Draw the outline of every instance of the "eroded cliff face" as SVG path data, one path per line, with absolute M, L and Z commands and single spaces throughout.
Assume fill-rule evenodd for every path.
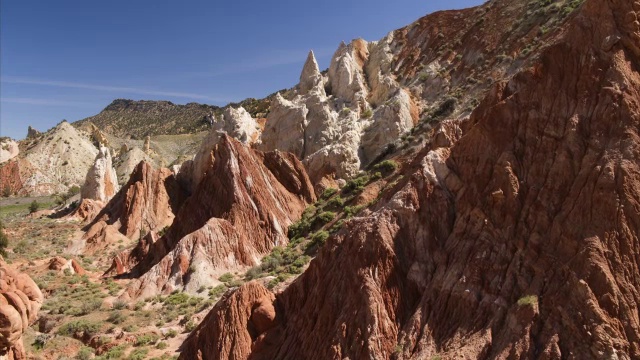
M 427 133 L 428 143 L 402 166 L 403 177 L 396 186 L 386 190 L 371 211 L 346 223 L 343 229 L 330 238 L 306 271 L 270 303 L 270 293 L 256 284 L 245 285 L 223 299 L 184 344 L 181 359 L 248 358 L 252 359 L 349 358 L 396 359 L 453 358 L 503 359 L 510 358 L 608 358 L 631 359 L 640 357 L 640 322 L 637 311 L 640 284 L 639 231 L 640 168 L 639 163 L 640 82 L 636 19 L 640 10 L 637 2 L 587 0 L 535 54 L 522 60 L 520 69 L 493 84 L 471 116 L 443 121 Z M 257 306 L 269 309 L 268 326 L 257 328 L 251 318 Z M 506 9 L 508 3 L 495 1 L 480 9 Z M 452 18 L 472 11 L 437 15 Z
M 223 273 L 255 265 L 275 246 L 287 244 L 287 227 L 299 217 L 307 204 L 315 200 L 313 188 L 301 163 L 292 154 L 277 152 L 263 153 L 252 149 L 223 133 L 211 155 L 212 161 L 204 176 L 191 195 L 184 204 L 164 236 L 157 239 L 150 238 L 140 242 L 134 252 L 121 254 L 116 267 L 122 276 L 137 277 L 128 288 L 127 295 L 131 297 L 146 297 L 179 289 L 195 292 L 199 287 L 218 284 L 217 278 Z
M 10 360 L 27 359 L 23 343 L 22 336 L 24 332 L 37 318 L 37 314 L 43 302 L 44 298 L 40 290 L 33 280 L 27 275 L 16 271 L 6 264 L 0 256 L 0 358 Z
M 186 198 L 185 192 L 178 183 L 173 173 L 168 169 L 157 169 L 145 162 L 140 162 L 131 175 L 129 181 L 104 207 L 94 218 L 92 214 L 102 206 L 102 202 L 89 199 L 83 200 L 74 216 L 91 220 L 84 230 L 86 231 L 82 238 L 71 246 L 72 253 L 77 253 L 101 251 L 115 244 L 121 240 L 127 243 L 139 239 L 150 231 L 157 232 L 172 224 L 174 217 Z

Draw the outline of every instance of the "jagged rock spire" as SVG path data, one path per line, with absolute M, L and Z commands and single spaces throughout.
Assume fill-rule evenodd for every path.
M 300 76 L 300 91 L 303 95 L 309 93 L 312 89 L 316 88 L 324 94 L 324 90 L 322 76 L 320 72 L 319 67 L 314 54 L 313 49 L 309 53 Z

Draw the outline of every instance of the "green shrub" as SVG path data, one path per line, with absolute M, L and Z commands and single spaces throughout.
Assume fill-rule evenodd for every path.
M 230 273 L 226 273 L 224 274 L 218 278 L 218 280 L 225 283 L 229 282 L 233 280 L 233 275 Z
M 371 117 L 373 114 L 372 110 L 367 108 L 362 114 L 362 118 L 366 119 L 371 118 Z
M 192 320 L 190 320 L 184 325 L 185 331 L 186 332 L 191 332 L 197 327 L 197 323 Z
M 171 329 L 169 330 L 168 330 L 165 336 L 165 338 L 173 338 L 177 336 L 178 334 L 178 333 L 175 329 Z
M 365 205 L 360 205 L 356 206 L 349 206 L 345 207 L 345 212 L 344 210 L 345 215 L 347 218 L 351 217 L 359 212 L 364 208 L 365 208 Z
M 163 341 L 156 343 L 156 348 L 160 350 L 163 350 L 167 348 L 168 346 L 169 345 L 165 342 Z
M 352 192 L 358 192 L 362 191 L 370 179 L 368 175 L 364 174 L 354 179 L 349 180 L 345 186 L 344 188 L 347 193 Z
M 381 172 L 382 174 L 386 176 L 392 173 L 398 168 L 398 164 L 396 161 L 392 160 L 385 160 L 373 166 L 373 170 Z
M 79 360 L 88 360 L 92 358 L 94 354 L 94 352 L 92 348 L 86 346 L 82 346 L 79 350 L 75 358 Z
M 32 213 L 33 213 L 39 210 L 40 206 L 40 204 L 35 200 L 33 200 L 29 207 L 29 212 Z
M 334 233 L 340 230 L 344 224 L 345 220 L 344 219 L 340 219 L 330 228 L 330 232 L 333 233 Z
M 119 359 L 123 357 L 124 353 L 125 350 L 127 346 L 124 344 L 120 344 L 122 345 L 115 346 L 111 348 L 100 357 L 95 359 Z
M 148 349 L 135 349 L 128 355 L 128 359 L 131 360 L 142 360 L 146 358 L 149 351 Z
M 113 308 L 119 310 L 125 309 L 127 307 L 127 303 L 121 300 L 116 300 L 113 304 Z
M 322 226 L 328 223 L 337 217 L 335 212 L 328 211 L 324 211 L 317 216 L 314 222 L 315 226 Z
M 338 192 L 338 189 L 334 188 L 328 188 L 324 190 L 321 196 L 322 199 L 327 199 L 334 195 L 334 194 Z
M 184 304 L 188 302 L 190 297 L 189 295 L 183 292 L 173 292 L 173 293 L 168 296 L 168 297 L 164 299 L 164 303 L 166 304 L 173 305 L 177 305 Z
M 533 295 L 528 295 L 530 296 L 525 296 L 521 298 L 517 301 L 517 304 L 520 306 L 533 306 L 537 304 L 538 303 L 538 299 L 537 296 Z
M 142 346 L 155 344 L 159 339 L 159 335 L 158 335 L 154 333 L 150 333 L 146 334 L 140 335 L 136 337 L 135 346 Z
M 327 202 L 327 205 L 334 208 L 342 208 L 344 205 L 345 201 L 342 197 L 338 196 L 336 196 Z
M 73 321 L 65 324 L 58 329 L 57 334 L 67 336 L 72 336 L 77 333 L 83 333 L 88 336 L 91 337 L 97 334 L 101 327 L 100 323 L 88 321 L 88 320 L 81 319 L 79 320 Z
M 312 242 L 319 245 L 319 246 L 324 245 L 324 244 L 329 237 L 330 236 L 329 232 L 323 230 L 316 232 L 312 237 Z
M 213 288 L 209 291 L 209 296 L 212 297 L 217 297 L 221 296 L 225 292 L 227 288 L 225 285 L 221 284 Z
M 108 316 L 107 321 L 113 324 L 119 324 L 125 321 L 126 319 L 124 315 L 120 312 L 118 311 L 112 313 Z

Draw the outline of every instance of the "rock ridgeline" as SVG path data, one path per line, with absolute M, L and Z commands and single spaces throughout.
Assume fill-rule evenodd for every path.
M 218 276 L 228 271 L 249 267 L 257 264 L 274 246 L 287 244 L 287 227 L 298 219 L 307 204 L 315 200 L 313 188 L 300 161 L 290 154 L 279 152 L 262 152 L 249 148 L 224 133 L 210 155 L 213 160 L 203 177 L 178 212 L 175 219 L 164 235 L 158 238 L 144 238 L 132 252 L 122 254 L 116 258 L 113 269 L 120 273 L 138 278 L 128 287 L 127 297 L 148 297 L 158 293 L 169 293 L 177 289 L 195 292 L 199 287 L 216 285 Z
M 383 192 L 369 213 L 347 222 L 342 230 L 330 237 L 308 269 L 286 289 L 276 295 L 253 281 L 225 295 L 183 345 L 180 359 L 288 359 L 311 358 L 389 359 L 462 358 L 487 359 L 527 358 L 640 359 L 640 329 L 636 320 L 639 301 L 638 212 L 640 193 L 640 168 L 638 164 L 640 97 L 637 2 L 585 0 L 583 4 L 564 3 L 541 10 L 564 16 L 558 27 L 545 35 L 546 42 L 510 66 L 498 65 L 505 78 L 490 85 L 470 117 L 453 115 L 427 131 L 428 141 L 405 159 L 399 183 Z M 456 61 L 456 54 L 439 53 L 441 33 L 459 32 L 470 42 L 479 30 L 473 15 L 484 14 L 492 31 L 483 46 L 499 49 L 520 46 L 520 38 L 504 44 L 510 30 L 521 31 L 522 21 L 535 4 L 494 0 L 476 9 L 435 13 L 394 34 L 399 39 L 421 39 L 400 45 L 397 54 L 403 60 L 393 65 L 406 76 L 416 55 Z M 333 78 L 325 88 L 366 108 L 360 79 L 353 72 Z M 280 99 L 271 111 L 303 118 L 293 101 Z M 352 46 L 343 60 L 358 66 L 367 55 L 362 46 Z M 306 75 L 300 89 L 309 92 L 315 77 Z M 455 87 L 455 76 L 433 83 Z M 459 19 L 463 26 L 433 29 L 446 20 L 450 27 Z M 476 49 L 471 44 L 461 60 L 466 61 Z M 303 152 L 305 141 L 290 150 Z M 478 87 L 468 87 L 470 94 L 478 94 Z M 427 69 L 424 79 L 429 80 L 432 73 Z
M 0 256 L 0 358 L 10 360 L 16 360 L 27 359 L 27 355 L 24 348 L 22 336 L 25 331 L 37 318 L 38 311 L 42 305 L 44 298 L 41 291 L 32 279 L 27 275 L 16 271 L 4 262 Z

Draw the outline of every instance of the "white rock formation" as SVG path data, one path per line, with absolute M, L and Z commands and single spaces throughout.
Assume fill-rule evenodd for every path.
M 128 181 L 131 174 L 137 165 L 142 161 L 154 164 L 153 159 L 141 149 L 137 147 L 133 147 L 122 153 L 122 148 L 118 160 L 118 164 L 116 168 L 117 179 L 119 184 L 124 184 Z
M 314 54 L 310 52 L 301 74 L 296 96 L 287 101 L 279 94 L 273 99 L 259 148 L 266 151 L 275 149 L 291 152 L 303 160 L 314 183 L 319 183 L 323 178 L 336 180 L 352 177 L 377 156 L 390 143 L 394 141 L 413 126 L 417 116 L 417 110 L 408 92 L 403 89 L 392 74 L 393 53 L 390 45 L 394 36 L 390 34 L 379 42 L 369 43 L 359 38 L 347 45 L 342 43 L 334 55 L 326 78 L 320 73 Z M 330 93 L 325 93 L 325 84 Z
M 0 142 L 0 164 L 5 162 L 18 156 L 19 152 L 19 147 L 17 142 L 12 139 L 6 139 L 1 141 Z
M 259 135 L 259 128 L 257 123 L 246 110 L 242 106 L 236 109 L 232 107 L 228 107 L 223 114 L 223 121 L 214 121 L 213 125 L 213 129 L 223 131 L 245 144 L 250 144 L 256 141 Z
M 95 160 L 94 164 L 87 173 L 85 182 L 81 189 L 81 198 L 86 199 L 95 200 L 107 203 L 116 193 L 119 189 L 116 171 L 113 167 L 112 158 L 109 149 L 106 147 L 101 147 Z
M 263 150 L 274 150 L 276 149 L 293 153 L 299 158 L 303 158 L 305 137 L 306 119 L 308 112 L 306 105 L 286 100 L 278 93 L 271 102 L 271 110 L 267 118 L 266 125 L 261 137 L 262 143 L 259 148 Z
M 300 89 L 300 95 L 306 95 L 311 91 L 315 91 L 318 95 L 322 96 L 326 96 L 324 88 L 324 82 L 323 77 L 321 74 L 313 51 L 310 51 L 307 58 L 300 76 L 300 81 L 299 85 Z
M 328 73 L 329 75 L 329 85 L 333 96 L 343 99 L 354 105 L 358 105 L 362 110 L 367 103 L 368 92 L 363 71 L 363 67 L 369 57 L 369 53 L 366 41 L 358 39 L 347 45 L 343 41 L 332 58 Z
M 83 184 L 89 168 L 93 166 L 98 150 L 89 139 L 82 135 L 72 126 L 68 122 L 64 121 L 38 138 L 37 143 L 25 153 L 24 158 L 29 164 L 22 167 L 26 173 L 23 178 L 24 187 L 22 191 L 26 194 L 37 195 L 45 195 L 66 191 L 70 186 Z

